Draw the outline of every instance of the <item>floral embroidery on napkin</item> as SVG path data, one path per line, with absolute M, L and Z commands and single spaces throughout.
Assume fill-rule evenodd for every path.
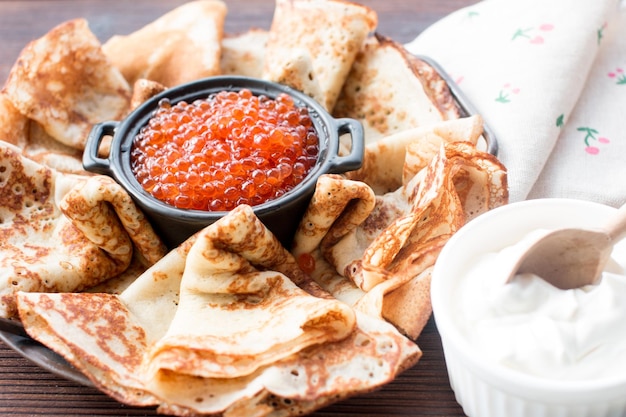
M 556 122 L 556 127 L 561 128 L 564 126 L 564 121 L 565 117 L 564 113 L 562 113 L 557 117 Z
M 607 28 L 607 23 L 605 22 L 597 31 L 597 43 L 599 46 L 603 38 L 605 29 Z
M 519 94 L 520 90 L 520 89 L 511 85 L 511 83 L 505 83 L 500 90 L 497 97 L 495 99 L 496 102 L 503 103 L 508 103 L 512 100 L 510 100 L 511 94 Z
M 459 74 L 451 72 L 447 72 L 448 77 L 453 80 L 456 85 L 458 85 L 462 83 L 465 78 L 463 74 Z
M 609 78 L 614 79 L 616 80 L 616 84 L 621 85 L 626 85 L 626 75 L 621 67 L 617 67 L 614 71 L 611 71 L 607 74 Z
M 523 29 L 520 28 L 515 31 L 511 40 L 514 41 L 519 38 L 523 38 L 527 39 L 529 43 L 537 45 L 543 44 L 545 41 L 544 37 L 546 33 L 552 31 L 555 25 L 548 23 L 541 24 L 536 30 L 534 27 Z
M 608 138 L 599 136 L 599 131 L 595 129 L 590 127 L 583 126 L 577 128 L 577 131 L 583 132 L 585 133 L 584 142 L 585 146 L 585 150 L 588 154 L 593 155 L 599 154 L 600 150 L 597 146 L 592 145 L 593 142 L 589 142 L 592 140 L 597 142 L 597 144 L 609 144 L 610 140 Z
M 469 9 L 471 10 L 468 10 L 466 16 L 468 19 L 472 19 L 472 18 L 480 16 L 480 13 L 478 11 Z
M 626 202 L 626 189 L 622 181 L 614 181 L 617 177 L 626 179 L 626 165 L 621 160 L 626 153 L 626 142 L 617 138 L 626 128 L 623 110 L 626 98 L 626 0 L 483 0 L 467 9 L 461 10 L 429 28 L 406 46 L 413 52 L 430 56 L 457 77 L 463 74 L 464 78 L 459 87 L 473 103 L 497 137 L 499 144 L 498 157 L 508 168 L 510 201 L 541 197 L 562 197 L 583 198 L 616 206 Z M 609 175 L 588 175 L 595 170 Z

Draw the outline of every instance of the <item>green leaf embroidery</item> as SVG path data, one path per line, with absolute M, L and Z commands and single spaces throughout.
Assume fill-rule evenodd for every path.
M 532 28 L 527 28 L 525 29 L 517 29 L 513 36 L 511 40 L 514 40 L 520 37 L 530 38 L 530 36 L 526 33 L 532 30 Z
M 503 91 L 505 90 L 500 90 L 498 97 L 494 100 L 497 102 L 504 103 L 508 103 L 510 102 L 509 98 L 509 94 L 507 94 Z
M 584 141 L 587 146 L 590 146 L 589 141 L 591 139 L 596 139 L 596 136 L 599 132 L 595 129 L 588 127 L 580 127 L 576 129 L 582 132 L 586 132 L 586 137 L 585 135 Z
M 564 114 L 561 114 L 556 120 L 556 126 L 560 128 L 563 127 L 564 123 Z
M 604 35 L 604 31 L 607 26 L 607 24 L 606 23 L 597 30 L 597 44 L 600 45 Z
M 603 36 L 603 30 L 602 28 L 597 30 L 597 41 L 598 45 L 600 44 Z

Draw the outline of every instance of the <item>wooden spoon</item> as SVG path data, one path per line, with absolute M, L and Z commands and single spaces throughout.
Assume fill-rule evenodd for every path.
M 560 289 L 571 289 L 597 283 L 613 249 L 613 245 L 626 235 L 626 203 L 617 212 L 603 228 L 594 230 L 586 229 L 567 228 L 547 231 L 529 240 L 528 244 L 515 263 L 505 282 L 510 282 L 516 274 L 529 273 L 537 275 Z

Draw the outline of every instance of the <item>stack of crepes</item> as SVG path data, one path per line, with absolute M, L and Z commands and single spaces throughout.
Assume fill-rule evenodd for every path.
M 224 36 L 225 5 L 217 0 L 189 2 L 130 35 L 113 37 L 102 45 L 82 19 L 65 22 L 25 47 L 0 94 L 0 281 L 0 316 L 21 320 L 29 334 L 63 356 L 105 393 L 129 405 L 158 406 L 160 412 L 182 415 L 277 416 L 301 415 L 346 397 L 378 388 L 418 361 L 422 353 L 414 342 L 430 315 L 429 285 L 431 268 L 445 241 L 468 220 L 508 201 L 506 170 L 495 157 L 478 149 L 483 124 L 479 116 L 462 117 L 444 81 L 431 67 L 409 55 L 399 44 L 375 33 L 377 18 L 375 12 L 358 4 L 329 0 L 278 0 L 271 28 Z M 79 160 L 93 123 L 123 117 L 145 99 L 167 87 L 219 73 L 260 77 L 288 84 L 312 95 L 336 117 L 353 117 L 364 123 L 367 146 L 363 168 L 345 175 L 323 175 L 290 249 L 284 248 L 246 206 L 240 206 L 169 253 L 127 193 L 110 178 L 84 172 Z

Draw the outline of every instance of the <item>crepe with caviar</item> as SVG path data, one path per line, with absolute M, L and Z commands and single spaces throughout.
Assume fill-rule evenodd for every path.
M 433 124 L 444 120 L 455 119 L 461 115 L 444 79 L 438 74 L 434 68 L 409 53 L 403 46 L 388 38 L 378 34 L 374 37 L 368 38 L 355 59 L 337 102 L 332 111 L 334 117 L 352 117 L 362 122 L 365 132 L 366 143 L 371 143 L 382 137 L 411 128 Z
M 230 416 L 301 415 L 343 398 L 381 386 L 419 359 L 421 353 L 417 346 L 384 321 L 354 311 L 345 304 L 331 297 L 302 273 L 293 257 L 254 215 L 250 206 L 239 206 L 217 222 L 192 237 L 144 273 L 120 295 L 79 293 L 59 294 L 20 293 L 18 297 L 21 319 L 30 335 L 58 352 L 90 378 L 97 387 L 120 401 L 134 405 L 159 405 L 159 411 L 179 415 L 226 415 Z
M 366 37 L 377 27 L 377 14 L 372 10 L 359 4 L 336 0 L 313 1 L 303 0 L 277 0 L 266 46 L 263 74 L 263 78 L 286 84 L 313 97 L 327 110 L 332 110 L 358 51 Z
M 103 50 L 132 86 L 138 79 L 147 79 L 171 87 L 193 80 L 220 74 L 220 49 L 224 22 L 227 11 L 225 3 L 218 0 L 197 0 L 183 4 L 140 29 L 128 35 L 115 35 L 103 45 Z
M 439 152 L 431 162 L 408 182 L 393 192 L 376 196 L 375 205 L 368 201 L 372 197 L 335 191 L 343 188 L 348 180 L 337 176 L 320 178 L 313 200 L 304 217 L 294 239 L 293 252 L 301 265 L 323 287 L 334 295 L 368 314 L 388 319 L 410 337 L 418 336 L 430 314 L 430 301 L 428 297 L 429 271 L 442 247 L 454 232 L 473 217 L 507 202 L 506 170 L 493 155 L 479 151 L 469 142 L 442 143 Z M 365 219 L 363 210 L 355 216 L 353 208 L 357 204 L 371 208 Z M 412 162 L 406 159 L 405 166 Z
M 101 121 L 121 119 L 128 110 L 131 93 L 130 87 L 119 72 L 111 63 L 103 52 L 99 41 L 89 29 L 85 19 L 76 19 L 61 24 L 40 38 L 33 41 L 24 48 L 13 67 L 3 88 L 3 92 L 17 110 L 28 118 L 37 122 L 49 136 L 69 147 L 80 150 L 84 149 L 86 139 L 93 124 Z
M 55 292 L 81 291 L 120 274 L 129 266 L 135 250 L 143 259 L 145 264 L 153 263 L 164 254 L 164 247 L 142 214 L 136 207 L 127 193 L 109 177 L 64 174 L 37 163 L 21 155 L 20 149 L 0 140 L 0 230 L 2 237 L 0 244 L 0 317 L 12 317 L 16 315 L 14 295 L 19 291 Z

